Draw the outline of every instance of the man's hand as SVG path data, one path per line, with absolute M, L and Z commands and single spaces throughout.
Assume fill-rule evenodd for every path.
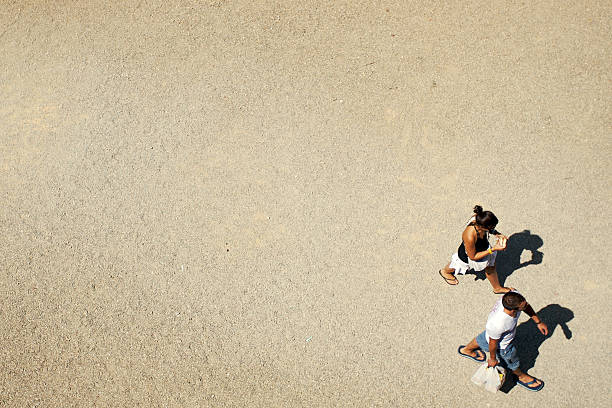
M 537 324 L 537 326 L 540 332 L 544 335 L 548 335 L 548 329 L 547 325 L 543 322 L 541 322 Z
M 495 357 L 490 357 L 488 360 L 488 367 L 494 367 L 499 364 Z

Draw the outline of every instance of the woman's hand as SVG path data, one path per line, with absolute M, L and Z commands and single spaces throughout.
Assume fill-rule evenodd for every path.
M 502 236 L 499 236 L 497 242 L 495 245 L 492 249 L 494 251 L 503 251 L 506 249 L 507 245 L 507 239 Z

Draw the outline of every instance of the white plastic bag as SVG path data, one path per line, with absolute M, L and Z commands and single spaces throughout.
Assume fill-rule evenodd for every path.
M 486 369 L 486 374 L 485 389 L 490 392 L 495 393 L 500 389 L 504 382 L 506 373 L 505 369 L 498 365 L 494 367 L 490 367 Z
M 474 374 L 471 379 L 471 381 L 477 385 L 481 386 L 482 385 L 486 382 L 486 376 L 487 366 L 488 366 L 487 362 L 485 362 L 481 365 L 480 365 Z
M 498 391 L 504 383 L 506 372 L 504 368 L 498 365 L 494 367 L 488 367 L 488 363 L 484 361 L 484 363 L 480 365 L 470 380 L 477 385 L 482 386 L 483 384 L 486 390 L 494 393 Z

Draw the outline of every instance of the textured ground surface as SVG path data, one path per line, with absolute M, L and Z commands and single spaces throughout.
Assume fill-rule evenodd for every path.
M 0 406 L 209 406 L 213 407 L 272 406 L 444 406 L 609 407 L 611 354 L 610 279 L 606 263 L 611 225 L 610 3 L 606 1 L 569 2 L 477 1 L 402 2 L 394 1 L 167 1 L 0 1 L 0 380 Z M 458 287 L 447 286 L 436 273 L 459 245 L 462 226 L 477 202 L 500 217 L 499 229 L 511 237 L 509 251 L 499 258 L 500 273 L 526 296 L 554 331 L 548 340 L 533 335 L 532 325 L 519 326 L 523 361 L 547 386 L 538 394 L 514 387 L 507 393 L 490 394 L 469 382 L 476 365 L 457 356 L 456 348 L 481 331 L 495 298 L 487 282 L 463 276 Z

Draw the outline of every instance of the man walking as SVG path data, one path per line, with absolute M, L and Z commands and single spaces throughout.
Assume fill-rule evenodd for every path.
M 528 314 L 536 324 L 540 332 L 544 335 L 548 335 L 548 326 L 542 322 L 533 309 L 521 294 L 515 291 L 510 291 L 497 301 L 488 317 L 486 325 L 486 330 L 481 333 L 468 344 L 458 348 L 458 353 L 462 356 L 483 363 L 486 359 L 485 352 L 489 352 L 488 367 L 499 365 L 498 357 L 504 362 L 505 366 L 518 377 L 518 384 L 531 391 L 540 391 L 544 386 L 544 382 L 521 371 L 520 364 L 517 351 L 513 341 L 515 337 L 518 319 L 522 311 Z

